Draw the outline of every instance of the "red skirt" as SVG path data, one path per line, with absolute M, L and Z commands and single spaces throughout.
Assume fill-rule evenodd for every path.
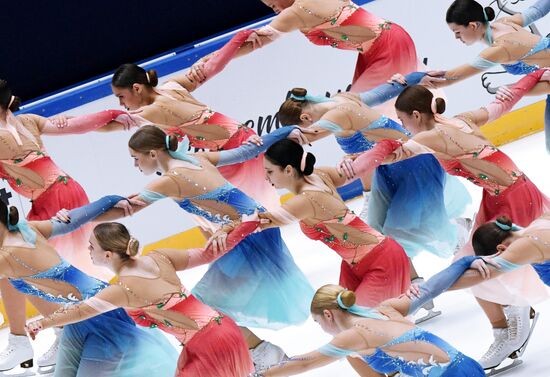
M 32 206 L 27 216 L 28 221 L 39 220 L 47 220 L 54 216 L 61 209 L 72 209 L 84 206 L 90 202 L 84 190 L 77 181 L 69 177 L 63 177 L 54 183 L 42 194 L 32 201 Z M 112 273 L 101 267 L 95 266 L 90 257 L 88 250 L 89 238 L 93 228 L 93 224 L 88 224 L 75 231 L 65 235 L 54 238 L 48 241 L 56 250 L 64 260 L 88 274 L 100 279 L 107 280 L 112 277 Z
M 396 241 L 387 236 L 383 241 L 360 260 L 357 264 L 351 265 L 343 260 L 341 266 L 340 285 L 355 292 L 357 297 L 357 304 L 363 306 L 374 307 L 383 301 L 401 295 L 410 286 L 410 265 L 409 260 L 404 250 Z

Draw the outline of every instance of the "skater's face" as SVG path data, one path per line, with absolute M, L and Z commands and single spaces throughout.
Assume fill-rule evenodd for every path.
M 119 99 L 119 105 L 130 111 L 139 109 L 143 103 L 143 95 L 144 85 L 139 84 L 135 84 L 130 88 L 122 88 L 111 85 L 113 94 Z
M 266 176 L 266 178 L 273 187 L 278 188 L 288 188 L 293 180 L 294 173 L 294 169 L 289 165 L 283 168 L 273 163 L 264 157 L 264 169 Z
M 337 325 L 332 311 L 328 310 L 324 310 L 322 314 L 312 314 L 314 321 L 318 323 L 323 330 L 327 333 L 334 336 L 340 333 L 340 330 Z
M 466 26 L 460 25 L 453 23 L 449 23 L 448 25 L 450 29 L 454 34 L 455 38 L 459 40 L 466 45 L 471 45 L 479 41 L 483 37 L 484 33 L 484 28 L 480 22 L 471 22 Z
M 110 253 L 112 258 L 112 252 L 106 252 L 100 245 L 93 233 L 90 237 L 88 249 L 89 249 L 91 259 L 94 265 L 103 266 L 110 266 L 110 260 L 107 254 Z
M 415 134 L 421 131 L 422 118 L 422 114 L 415 110 L 410 114 L 396 109 L 396 113 L 398 118 L 406 129 L 413 134 Z
M 158 151 L 152 150 L 147 153 L 141 153 L 136 151 L 129 147 L 130 156 L 134 159 L 134 166 L 140 170 L 144 175 L 150 175 L 158 171 Z

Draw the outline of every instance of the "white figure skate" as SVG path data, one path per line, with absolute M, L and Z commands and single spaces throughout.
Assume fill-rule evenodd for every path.
M 430 300 L 430 301 L 424 304 L 421 308 L 425 310 L 428 313 L 423 316 L 416 319 L 415 320 L 415 324 L 417 325 L 421 323 L 429 320 L 442 314 L 442 313 L 443 312 L 434 310 L 434 304 L 433 300 Z M 423 284 L 424 282 L 424 278 L 419 277 L 412 280 L 410 284 Z
M 54 330 L 55 338 L 54 342 L 48 350 L 42 355 L 37 359 L 38 373 L 43 374 L 53 373 L 55 371 L 55 367 L 57 355 L 59 348 L 60 342 L 60 338 L 62 335 L 62 328 L 57 328 L 57 326 Z
M 265 370 L 271 366 L 279 364 L 284 361 L 288 359 L 284 351 L 278 346 L 266 341 L 264 341 L 258 345 L 254 348 L 249 350 L 254 364 L 255 370 L 258 371 Z
M 21 336 L 9 334 L 8 340 L 8 344 L 4 350 L 0 354 L 0 376 L 8 376 L 4 372 L 10 371 L 19 366 L 23 369 L 21 373 L 10 373 L 9 376 L 16 376 L 20 377 L 27 376 L 32 376 L 35 374 L 29 369 L 33 367 L 33 359 L 34 353 L 30 341 L 26 335 Z

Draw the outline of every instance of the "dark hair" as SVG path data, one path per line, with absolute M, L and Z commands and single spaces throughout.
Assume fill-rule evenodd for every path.
M 19 97 L 13 95 L 11 90 L 8 85 L 7 81 L 0 79 L 0 107 L 4 110 L 8 110 L 8 106 L 12 112 L 18 111 L 21 103 L 21 101 Z M 12 97 L 14 98 L 12 102 Z
M 466 26 L 471 22 L 479 22 L 484 23 L 495 19 L 495 11 L 490 7 L 485 7 L 473 0 L 455 0 L 448 9 L 446 15 L 446 23 L 454 23 L 462 26 Z M 485 18 L 484 9 L 487 16 L 487 19 Z
M 139 128 L 131 137 L 128 143 L 129 148 L 141 153 L 147 153 L 152 150 L 159 150 L 157 149 L 165 150 L 176 151 L 178 147 L 178 138 L 174 135 L 170 135 L 169 140 L 169 149 L 166 145 L 166 133 L 159 128 L 153 125 L 147 125 Z
M 19 221 L 19 214 L 17 208 L 13 206 L 8 207 L 1 199 L 0 202 L 0 222 L 6 227 L 8 227 L 8 223 L 13 226 L 17 225 Z
M 308 102 L 304 100 L 299 100 L 289 97 L 283 103 L 279 108 L 278 117 L 280 123 L 285 126 L 290 125 L 297 125 L 302 122 L 300 118 L 304 108 Z M 307 90 L 303 88 L 293 88 L 290 93 L 295 96 L 304 96 L 307 94 Z
M 157 86 L 158 82 L 158 76 L 156 70 L 153 69 L 146 71 L 141 67 L 132 63 L 121 65 L 115 72 L 112 79 L 112 86 L 120 88 L 132 88 L 133 84 L 142 84 L 148 87 L 153 87 Z
M 491 255 L 497 253 L 497 246 L 503 242 L 507 238 L 511 236 L 511 230 L 505 230 L 500 227 L 493 221 L 481 225 L 474 233 L 472 239 L 472 244 L 476 255 L 483 256 Z M 496 221 L 511 228 L 513 224 L 511 220 L 506 216 L 499 216 Z
M 115 222 L 111 222 L 109 223 L 103 223 L 96 226 L 93 231 L 94 235 L 102 249 L 111 251 L 117 253 L 122 260 L 127 260 L 138 254 L 139 248 L 139 241 L 130 236 L 128 229 L 122 224 Z
M 301 163 L 304 150 L 301 145 L 289 139 L 282 139 L 271 146 L 265 153 L 265 157 L 272 163 L 284 168 L 289 165 L 296 169 L 300 176 L 307 176 L 312 174 L 316 160 L 315 156 L 307 151 L 305 167 L 303 171 L 301 169 Z
M 432 100 L 434 96 L 433 93 L 423 86 L 419 85 L 412 85 L 414 86 L 407 87 L 398 97 L 395 103 L 395 108 L 399 111 L 406 113 L 410 115 L 415 110 L 424 114 L 432 114 L 433 112 L 431 106 Z M 437 97 L 436 102 L 437 113 L 442 114 L 445 110 L 446 104 L 444 99 Z

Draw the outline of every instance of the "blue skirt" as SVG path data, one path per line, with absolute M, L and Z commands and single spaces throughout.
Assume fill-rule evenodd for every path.
M 253 233 L 238 244 L 235 248 L 213 263 L 191 292 L 204 303 L 228 315 L 241 326 L 277 329 L 302 323 L 309 317 L 310 305 L 314 290 L 301 270 L 297 266 L 282 239 L 279 228 L 270 228 L 258 233 Z
M 471 200 L 466 188 L 454 177 L 448 176 L 438 162 L 436 158 L 431 155 L 422 155 L 392 164 L 379 166 L 375 171 L 372 182 L 366 222 L 378 231 L 395 239 L 405 250 L 408 256 L 412 258 L 424 250 L 428 251 L 442 258 L 446 258 L 452 255 L 457 244 L 457 234 L 456 225 L 449 220 L 460 215 Z
M 162 377 L 172 377 L 175 373 L 177 365 L 178 353 L 159 330 L 145 329 L 138 328 L 132 320 L 123 309 L 117 309 L 77 323 L 65 326 L 63 330 L 54 377 L 105 377 L 109 376 L 126 377 L 136 376 L 143 377 L 157 376 Z
M 442 375 L 442 377 L 484 377 L 486 376 L 485 372 L 479 363 L 471 358 L 459 352 L 459 355 L 455 357 L 455 360 L 447 367 L 445 371 Z

